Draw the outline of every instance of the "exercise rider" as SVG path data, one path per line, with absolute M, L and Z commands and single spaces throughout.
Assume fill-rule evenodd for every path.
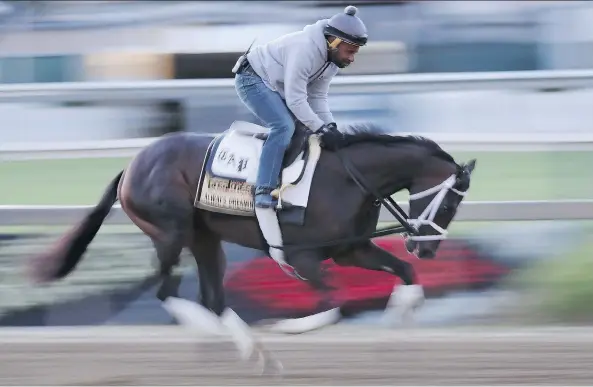
M 304 27 L 303 30 L 285 35 L 266 44 L 255 47 L 240 57 L 233 69 L 237 93 L 248 109 L 270 129 L 269 135 L 263 146 L 255 190 L 255 207 L 268 208 L 276 205 L 276 201 L 270 193 L 278 187 L 284 154 L 292 138 L 295 128 L 294 116 L 310 130 L 321 135 L 321 141 L 325 148 L 334 149 L 339 146 L 341 135 L 330 111 L 327 97 L 330 82 L 339 70 L 351 64 L 360 47 L 367 43 L 367 31 L 365 25 L 356 15 L 357 9 L 353 6 L 347 6 L 343 12 Z

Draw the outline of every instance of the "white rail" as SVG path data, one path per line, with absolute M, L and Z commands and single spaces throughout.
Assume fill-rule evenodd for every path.
M 342 94 L 415 92 L 484 90 L 501 89 L 565 89 L 593 87 L 593 70 L 540 70 L 536 71 L 453 73 L 407 74 L 352 76 L 340 76 L 333 80 L 331 93 Z M 0 102 L 40 102 L 142 100 L 181 99 L 201 97 L 235 96 L 234 79 L 224 79 L 175 80 L 136 81 L 118 82 L 77 82 L 4 85 L 0 86 Z
M 455 220 L 476 221 L 509 221 L 532 220 L 593 220 L 593 200 L 560 200 L 558 201 L 476 201 L 463 203 L 457 215 Z M 81 205 L 53 206 L 32 206 L 2 205 L 0 209 L 0 226 L 29 225 L 71 225 L 82 218 L 92 206 Z M 115 205 L 107 221 L 108 224 L 131 224 L 129 220 L 119 205 Z M 393 217 L 388 211 L 382 209 L 380 221 L 392 221 Z M 408 207 L 407 203 L 399 202 L 403 209 L 407 211 Z
M 406 92 L 420 92 L 506 89 L 542 89 L 593 88 L 593 70 L 568 70 L 564 71 L 535 71 L 501 72 L 411 74 L 354 76 L 337 77 L 332 83 L 332 94 L 356 94 Z M 137 101 L 198 98 L 203 101 L 211 100 L 218 95 L 226 95 L 236 99 L 233 79 L 205 79 L 201 80 L 164 80 L 150 81 L 47 83 L 0 85 L 0 102 L 64 102 L 133 100 Z M 465 134 L 421 133 L 439 142 L 449 151 L 461 150 L 484 151 L 492 150 L 513 151 L 547 150 L 572 151 L 593 150 L 593 132 L 571 135 L 543 134 L 536 137 L 523 135 L 486 136 L 481 134 Z M 132 156 L 154 138 L 76 143 L 23 143 L 0 143 L 0 160 L 60 158 Z

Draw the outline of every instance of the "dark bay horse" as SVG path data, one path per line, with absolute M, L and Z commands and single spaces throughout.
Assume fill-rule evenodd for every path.
M 344 146 L 336 152 L 325 150 L 321 152 L 312 182 L 304 225 L 281 224 L 281 228 L 287 261 L 304 281 L 321 294 L 323 300 L 314 316 L 280 322 L 276 327 L 281 332 L 301 332 L 336 322 L 340 304 L 333 298 L 320 263 L 330 257 L 339 265 L 352 265 L 371 270 L 386 271 L 401 279 L 403 284 L 396 287 L 389 304 L 404 311 L 416 308 L 424 298 L 422 288 L 417 282 L 412 265 L 377 247 L 371 240 L 376 230 L 381 204 L 398 208 L 390 196 L 406 188 L 410 193 L 410 213 L 399 218 L 408 236 L 406 247 L 420 258 L 433 258 L 469 186 L 475 160 L 460 165 L 434 142 L 422 137 L 389 135 L 373 125 L 354 125 L 345 130 Z M 264 251 L 268 249 L 255 217 L 236 216 L 198 209 L 193 206 L 201 171 L 212 138 L 186 132 L 166 135 L 141 150 L 124 171 L 120 172 L 108 186 L 99 203 L 51 249 L 35 259 L 32 272 L 36 281 L 47 282 L 63 278 L 74 269 L 117 200 L 127 215 L 153 242 L 160 265 L 155 274 L 155 281 L 161 282 L 157 296 L 179 321 L 200 319 L 212 329 L 227 328 L 243 347 L 244 356 L 251 352 L 253 343 L 242 320 L 226 307 L 223 283 L 226 265 L 221 243 L 225 241 Z M 191 251 L 198 265 L 200 293 L 197 316 L 177 295 L 180 278 L 171 274 L 184 247 Z

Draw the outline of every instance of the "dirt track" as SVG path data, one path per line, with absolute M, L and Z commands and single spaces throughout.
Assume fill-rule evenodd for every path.
M 593 329 L 543 329 L 539 328 L 503 329 L 388 330 L 359 326 L 338 327 L 299 336 L 259 335 L 266 347 L 274 351 L 284 364 L 284 379 L 278 380 L 253 376 L 251 367 L 237 361 L 235 347 L 229 342 L 217 342 L 213 339 L 191 337 L 176 327 L 111 327 L 52 330 L 36 329 L 29 331 L 18 329 L 0 329 L 0 385 L 267 385 L 458 385 L 462 384 L 563 385 L 593 385 Z

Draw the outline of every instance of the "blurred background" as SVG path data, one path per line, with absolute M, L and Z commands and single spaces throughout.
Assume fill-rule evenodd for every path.
M 395 132 L 421 133 L 435 139 L 460 160 L 478 157 L 472 189 L 448 239 L 434 261 L 419 261 L 406 253 L 398 237 L 382 238 L 376 243 L 416 265 L 429 299 L 418 315 L 419 324 L 437 325 L 512 321 L 533 324 L 593 321 L 589 304 L 593 294 L 593 203 L 593 127 L 593 3 L 585 1 L 195 1 L 1 1 L 0 6 L 0 286 L 0 325 L 138 324 L 172 323 L 155 298 L 155 289 L 142 289 L 142 281 L 152 270 L 153 251 L 149 239 L 116 213 L 101 231 L 78 269 L 67 280 L 39 289 L 27 284 L 22 274 L 24 259 L 53 243 L 65 229 L 82 216 L 83 206 L 95 203 L 110 180 L 150 138 L 174 131 L 218 133 L 239 119 L 257 122 L 234 95 L 231 67 L 252 42 L 263 43 L 355 5 L 369 29 L 369 45 L 361 50 L 354 64 L 337 77 L 330 93 L 330 106 L 338 122 L 371 121 L 385 125 Z M 230 265 L 226 286 L 230 302 L 248 323 L 272 316 L 291 316 L 310 313 L 316 300 L 305 285 L 288 277 L 262 252 L 226 245 Z M 395 280 L 388 275 L 329 266 L 350 304 L 353 315 L 345 324 L 374 323 L 386 302 Z M 184 255 L 182 296 L 194 300 L 198 290 L 194 263 Z M 265 277 L 273 292 L 259 282 Z M 352 85 L 362 79 L 363 88 Z

